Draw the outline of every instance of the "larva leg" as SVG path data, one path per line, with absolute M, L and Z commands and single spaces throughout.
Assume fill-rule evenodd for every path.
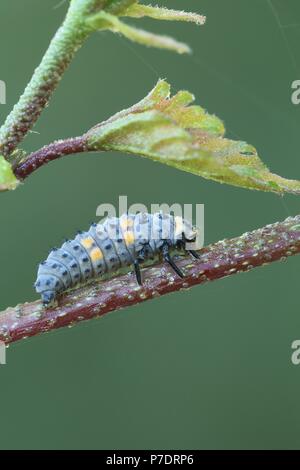
M 140 267 L 139 262 L 138 260 L 134 260 L 134 267 L 135 271 L 136 279 L 139 285 L 142 286 L 142 281 Z
M 188 253 L 193 256 L 192 257 L 196 259 L 200 259 L 200 256 L 196 251 L 192 250 L 187 250 L 185 247 L 186 242 L 182 240 L 179 240 L 177 243 L 177 247 L 178 249 L 182 249 L 187 253 Z
M 200 256 L 196 251 L 192 250 L 186 250 L 196 259 L 200 259 Z
M 173 269 L 177 274 L 179 277 L 184 278 L 184 274 L 181 270 L 176 264 L 172 258 L 169 253 L 169 248 L 168 244 L 164 244 L 162 247 L 162 253 L 164 261 L 166 261 Z

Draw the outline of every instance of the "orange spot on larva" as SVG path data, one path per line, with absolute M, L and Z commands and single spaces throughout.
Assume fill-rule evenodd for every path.
M 89 249 L 91 248 L 94 242 L 95 241 L 91 238 L 85 238 L 81 240 L 80 241 L 80 242 L 83 246 L 84 248 Z
M 103 258 L 103 255 L 100 249 L 98 248 L 93 248 L 95 249 L 91 250 L 90 255 L 92 261 L 94 262 L 98 261 Z

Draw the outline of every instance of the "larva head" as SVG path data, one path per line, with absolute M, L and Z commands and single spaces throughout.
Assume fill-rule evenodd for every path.
M 183 219 L 182 217 L 176 216 L 174 220 L 175 222 L 175 238 L 180 242 L 185 244 L 186 243 L 192 243 L 196 241 L 197 235 L 197 228 L 192 225 L 187 219 Z
M 48 290 L 41 293 L 41 298 L 44 306 L 46 307 L 54 304 L 56 296 L 56 292 L 52 290 Z
M 34 286 L 35 286 L 36 292 L 41 295 L 41 298 L 44 306 L 48 306 L 54 304 L 55 299 L 56 299 L 59 287 L 59 283 L 57 278 L 48 274 L 39 274 Z

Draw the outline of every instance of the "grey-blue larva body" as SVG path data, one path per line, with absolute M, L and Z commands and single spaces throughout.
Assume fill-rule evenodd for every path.
M 190 223 L 180 217 L 176 217 L 172 215 L 159 212 L 154 214 L 145 213 L 131 214 L 124 214 L 119 218 L 109 217 L 103 223 L 92 224 L 87 232 L 81 232 L 72 240 L 66 241 L 60 248 L 52 250 L 46 260 L 39 265 L 37 279 L 35 283 L 36 290 L 40 295 L 45 306 L 53 304 L 59 294 L 91 279 L 96 278 L 108 273 L 112 273 L 123 267 L 133 265 L 135 270 L 138 283 L 141 284 L 141 275 L 139 266 L 142 262 L 156 257 L 161 254 L 164 260 L 170 264 L 179 276 L 184 275 L 176 265 L 170 255 L 169 250 L 181 248 L 185 249 L 186 243 L 195 241 L 197 232 Z M 199 257 L 194 251 L 189 250 L 194 257 Z

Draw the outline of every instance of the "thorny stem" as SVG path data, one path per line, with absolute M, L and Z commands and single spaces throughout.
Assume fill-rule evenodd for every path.
M 85 19 L 87 14 L 96 8 L 100 8 L 103 4 L 103 0 L 72 0 L 65 20 L 53 38 L 47 51 L 43 58 L 41 63 L 34 73 L 31 80 L 25 90 L 19 101 L 15 106 L 0 129 L 0 153 L 7 159 L 33 126 L 43 110 L 47 105 L 52 94 L 56 88 L 65 71 L 71 62 L 76 52 L 81 46 L 92 31 L 86 26 Z
M 116 277 L 106 281 L 98 281 L 70 292 L 61 299 L 58 306 L 44 311 L 40 301 L 23 304 L 0 313 L 0 340 L 9 343 L 66 326 L 71 326 L 81 321 L 99 317 L 109 312 L 120 309 L 173 292 L 183 290 L 202 283 L 215 280 L 234 274 L 252 269 L 300 253 L 300 215 L 242 235 L 234 239 L 224 240 L 206 247 L 199 252 L 201 256 L 200 260 L 192 261 L 190 257 L 181 257 L 177 263 L 187 276 L 183 279 L 179 278 L 172 272 L 168 266 L 161 264 L 149 267 L 143 270 L 144 286 L 138 287 L 132 273 Z

